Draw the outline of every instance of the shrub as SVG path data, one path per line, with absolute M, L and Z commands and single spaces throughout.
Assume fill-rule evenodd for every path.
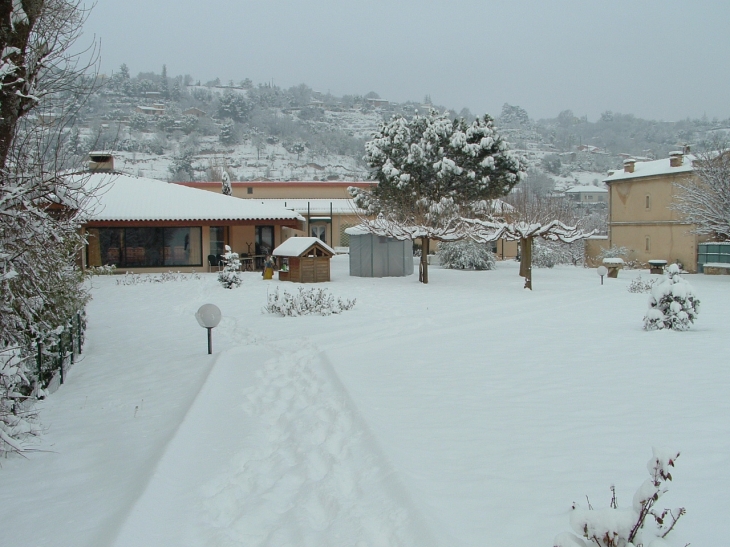
M 558 252 L 554 248 L 536 240 L 532 244 L 532 266 L 538 268 L 553 268 L 556 264 L 560 263 L 560 257 Z
M 695 295 L 693 287 L 684 279 L 680 275 L 680 270 L 677 264 L 673 264 L 668 267 L 665 279 L 652 287 L 649 302 L 649 309 L 644 318 L 644 329 L 651 330 L 669 329 L 683 331 L 688 330 L 698 315 L 700 301 Z
M 242 284 L 242 279 L 240 275 L 240 261 L 238 253 L 231 252 L 230 246 L 226 245 L 225 248 L 226 252 L 223 256 L 226 262 L 223 270 L 218 273 L 218 280 L 225 289 L 232 289 L 236 288 Z
M 440 263 L 442 267 L 450 269 L 472 270 L 491 270 L 495 269 L 495 257 L 486 244 L 474 242 L 469 240 L 464 240 L 453 242 L 441 243 L 439 247 L 439 253 Z
M 335 299 L 326 289 L 300 287 L 295 295 L 285 291 L 280 294 L 278 286 L 274 293 L 267 293 L 267 304 L 263 311 L 284 316 L 321 315 L 325 316 L 342 313 L 353 308 L 357 300 L 344 300 L 340 298 Z
M 0 352 L 0 456 L 10 452 L 22 453 L 25 449 L 23 442 L 27 437 L 40 434 L 40 429 L 34 404 L 35 398 L 27 394 L 31 391 L 25 363 L 27 359 L 22 356 L 19 348 L 2 348 Z
M 88 267 L 85 271 L 86 274 L 90 276 L 107 275 L 113 275 L 116 270 L 116 265 L 110 264 L 112 265 L 94 266 Z
M 679 452 L 661 451 L 655 448 L 647 466 L 650 476 L 637 490 L 633 498 L 632 506 L 628 508 L 619 508 L 615 490 L 611 488 L 613 496 L 609 508 L 595 510 L 589 505 L 587 510 L 574 503 L 570 517 L 570 524 L 575 534 L 567 532 L 557 536 L 554 541 L 554 547 L 630 547 L 634 545 L 666 545 L 660 538 L 666 538 L 681 516 L 685 514 L 685 508 L 676 509 L 676 514 L 669 509 L 659 510 L 654 508 L 656 501 L 668 490 L 666 483 L 672 480 L 670 469 L 679 456 Z M 646 519 L 650 515 L 657 525 L 653 533 L 646 533 L 644 526 Z
M 639 276 L 632 280 L 628 287 L 628 292 L 633 293 L 646 293 L 651 291 L 656 282 L 656 279 L 650 279 L 645 281 Z
M 127 271 L 124 275 L 116 280 L 116 285 L 136 285 L 146 283 L 159 283 L 183 281 L 200 279 L 200 275 L 194 271 L 189 274 L 184 274 L 180 272 L 174 272 L 170 271 L 156 275 L 142 275 Z

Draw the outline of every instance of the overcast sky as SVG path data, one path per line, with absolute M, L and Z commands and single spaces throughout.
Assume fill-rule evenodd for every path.
M 249 78 L 256 83 L 271 81 L 282 88 L 305 83 L 313 89 L 338 95 L 377 92 L 382 98 L 398 102 L 423 99 L 429 93 L 434 103 L 458 110 L 467 106 L 473 113 L 498 115 L 504 102 L 524 107 L 532 118 L 554 117 L 565 108 L 594 122 L 604 110 L 669 121 L 690 117 L 730 118 L 730 2 L 726 0 L 358 0 L 98 0 L 85 26 L 86 43 L 95 35 L 101 42 L 102 72 L 109 73 L 125 62 L 134 76 L 141 71 L 159 72 L 166 63 L 169 75 L 189 74 L 203 82 L 219 76 L 224 83 Z

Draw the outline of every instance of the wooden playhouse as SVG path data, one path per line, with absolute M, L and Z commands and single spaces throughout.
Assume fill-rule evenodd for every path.
M 279 271 L 279 280 L 306 283 L 313 283 L 330 281 L 330 260 L 336 252 L 317 237 L 293 237 L 288 239 L 274 250 L 272 254 L 283 263 Z

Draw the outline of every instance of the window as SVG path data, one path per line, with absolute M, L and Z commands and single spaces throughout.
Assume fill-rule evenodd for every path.
M 202 227 L 180 227 L 178 228 L 101 228 L 88 230 L 89 238 L 87 248 L 87 266 L 97 266 L 112 264 L 120 267 L 202 266 Z
M 212 226 L 209 228 L 210 234 L 210 251 L 209 251 L 211 255 L 220 255 L 224 254 L 225 250 L 224 248 L 225 244 L 225 227 L 221 226 Z
M 326 243 L 326 225 L 315 224 L 310 226 L 311 234 L 312 237 L 317 237 L 322 241 Z
M 258 255 L 270 255 L 274 248 L 274 226 L 255 226 L 255 253 Z
M 646 195 L 645 198 L 645 209 L 650 209 L 650 205 L 651 203 L 650 199 L 650 195 Z
M 253 194 L 253 187 L 247 187 L 247 194 Z
M 648 252 L 650 251 L 650 238 L 651 237 L 647 236 L 645 238 L 645 251 Z

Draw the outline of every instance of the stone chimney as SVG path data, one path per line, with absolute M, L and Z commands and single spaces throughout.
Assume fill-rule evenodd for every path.
M 114 169 L 114 158 L 112 153 L 108 152 L 93 151 L 89 153 L 89 172 L 112 172 Z
M 670 152 L 669 156 L 670 162 L 670 167 L 681 167 L 683 164 L 683 151 L 673 151 L 675 152 Z
M 633 173 L 635 169 L 635 165 L 636 161 L 634 158 L 629 158 L 623 161 L 624 172 L 629 173 Z

